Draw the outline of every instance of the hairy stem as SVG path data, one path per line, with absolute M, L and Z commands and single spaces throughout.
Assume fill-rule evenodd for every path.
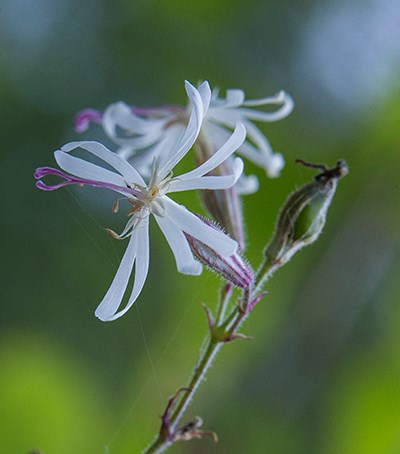
M 212 363 L 223 344 L 224 343 L 216 341 L 211 338 L 206 349 L 200 359 L 193 372 L 192 378 L 188 384 L 189 391 L 184 394 L 177 406 L 170 419 L 170 433 L 174 433 L 175 428 L 176 428 L 185 412 L 197 390 L 205 375 L 209 369 Z M 170 440 L 164 435 L 160 433 L 153 443 L 142 453 L 145 454 L 158 454 L 164 452 L 174 441 Z
M 262 263 L 257 271 L 255 279 L 255 288 L 252 294 L 256 294 L 263 290 L 267 282 L 272 276 L 275 271 L 281 266 L 279 263 L 271 261 L 267 256 Z
M 191 390 L 185 394 L 180 401 L 171 418 L 171 427 L 172 431 L 176 428 L 190 403 L 200 384 L 203 380 L 212 363 L 223 344 L 212 339 L 210 339 L 209 343 L 204 353 L 199 362 L 196 366 L 191 380 L 188 386 Z

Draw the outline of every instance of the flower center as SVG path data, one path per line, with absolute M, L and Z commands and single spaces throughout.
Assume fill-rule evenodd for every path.
M 147 215 L 150 209 L 150 205 L 154 202 L 154 200 L 158 195 L 160 191 L 159 187 L 153 184 L 147 191 L 142 189 L 142 196 L 137 199 L 132 199 L 128 198 L 128 202 L 130 203 L 131 207 L 126 214 L 129 216 L 143 217 Z
M 154 200 L 154 198 L 158 195 L 160 190 L 158 186 L 153 186 L 149 189 L 148 193 L 149 197 L 149 203 Z

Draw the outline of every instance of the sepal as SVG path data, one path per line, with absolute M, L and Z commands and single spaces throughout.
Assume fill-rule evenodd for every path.
M 209 246 L 196 239 L 189 234 L 185 233 L 188 242 L 193 253 L 199 261 L 218 274 L 227 281 L 240 288 L 245 289 L 250 288 L 254 281 L 254 272 L 250 266 L 238 251 L 229 256 L 224 256 L 218 253 Z M 203 222 L 212 227 L 217 231 L 221 231 L 215 225 L 201 218 Z
M 211 337 L 214 342 L 221 343 L 227 343 L 237 339 L 247 340 L 251 340 L 253 338 L 240 333 L 233 333 L 232 327 L 228 327 L 230 320 L 229 320 L 221 325 L 217 325 L 215 321 L 214 317 L 210 309 L 203 304 L 201 305 L 205 312 L 207 317 L 208 325 Z

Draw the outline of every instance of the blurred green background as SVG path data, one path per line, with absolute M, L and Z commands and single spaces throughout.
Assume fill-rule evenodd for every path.
M 208 272 L 197 278 L 178 275 L 168 246 L 155 227 L 152 232 L 152 257 L 149 277 L 139 302 L 120 320 L 105 325 L 92 314 L 110 284 L 125 246 L 105 235 L 102 226 L 120 231 L 125 217 L 111 214 L 111 202 L 96 190 L 73 188 L 45 194 L 34 187 L 33 172 L 37 166 L 54 165 L 52 152 L 67 141 L 79 139 L 72 127 L 75 113 L 86 106 L 101 109 L 118 100 L 143 106 L 186 102 L 182 81 L 209 80 L 212 87 L 244 89 L 249 98 L 265 97 L 285 88 L 297 102 L 294 113 L 282 122 L 261 125 L 275 150 L 283 152 L 287 163 L 281 178 L 267 181 L 260 169 L 246 165 L 262 179 L 260 192 L 244 200 L 249 244 L 247 255 L 255 267 L 273 230 L 275 216 L 290 191 L 313 178 L 313 171 L 294 165 L 296 157 L 331 164 L 344 157 L 352 170 L 339 186 L 324 233 L 318 243 L 297 255 L 270 283 L 268 295 L 243 328 L 254 340 L 226 345 L 186 416 L 202 415 L 206 428 L 219 433 L 218 445 L 207 439 L 173 446 L 173 453 L 379 454 L 400 452 L 400 313 L 399 297 L 400 165 L 400 6 L 396 0 L 273 1 L 255 0 L 186 1 L 2 0 L 0 10 L 1 188 L 4 204 L 1 211 L 0 452 L 10 454 L 26 454 L 35 448 L 46 454 L 138 454 L 159 428 L 159 419 L 168 397 L 187 381 L 207 326 L 199 302 L 214 306 L 220 280 Z M 102 140 L 100 128 L 93 127 L 83 137 Z

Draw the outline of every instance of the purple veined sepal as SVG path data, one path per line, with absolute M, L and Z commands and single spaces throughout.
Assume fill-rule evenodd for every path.
M 219 254 L 214 250 L 200 241 L 185 233 L 187 239 L 191 249 L 196 258 L 210 269 L 220 275 L 222 278 L 236 286 L 243 289 L 247 289 L 251 287 L 254 281 L 254 273 L 251 267 L 238 251 L 229 256 L 223 256 Z M 197 215 L 204 223 L 212 227 L 217 231 L 222 231 L 214 224 Z

